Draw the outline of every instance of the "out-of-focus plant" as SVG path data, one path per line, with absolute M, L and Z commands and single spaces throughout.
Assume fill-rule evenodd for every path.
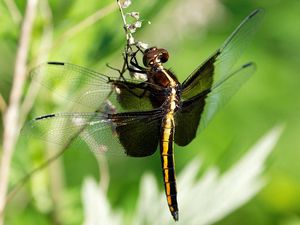
M 10 37 L 14 36 L 16 39 L 16 49 L 11 48 L 16 51 L 16 55 L 13 66 L 13 72 L 11 80 L 11 87 L 6 100 L 3 96 L 4 91 L 0 90 L 0 109 L 3 120 L 3 139 L 3 143 L 1 147 L 0 164 L 0 224 L 2 224 L 4 219 L 5 211 L 4 211 L 11 196 L 32 176 L 30 175 L 26 176 L 23 180 L 21 180 L 13 191 L 12 195 L 8 194 L 9 184 L 11 173 L 12 158 L 14 154 L 19 136 L 19 132 L 22 126 L 24 121 L 32 109 L 33 105 L 38 94 L 39 87 L 33 82 L 29 82 L 28 76 L 28 72 L 31 68 L 42 61 L 47 61 L 48 55 L 54 52 L 55 47 L 62 45 L 63 41 L 67 40 L 74 36 L 83 30 L 92 25 L 116 9 L 116 4 L 111 4 L 97 11 L 77 24 L 70 28 L 64 30 L 66 31 L 53 41 L 53 15 L 48 1 L 29 0 L 24 3 L 25 7 L 24 12 L 20 12 L 17 4 L 13 1 L 5 1 L 6 6 L 0 9 L 7 9 L 6 14 L 11 14 L 11 21 L 6 21 L 8 25 L 5 29 L 1 29 L 1 36 L 6 37 Z M 42 30 L 40 38 L 37 29 L 37 22 L 41 26 Z M 44 168 L 46 163 L 39 167 Z M 14 41 L 10 40 L 11 45 Z M 24 95 L 25 89 L 28 90 Z M 1 77 L 1 80 L 5 78 Z M 34 170 L 33 173 L 38 170 Z
M 227 171 L 223 174 L 215 167 L 211 168 L 204 173 L 201 178 L 197 178 L 201 163 L 198 159 L 190 162 L 178 176 L 179 203 L 181 216 L 179 220 L 176 224 L 203 225 L 211 224 L 218 221 L 243 205 L 258 193 L 267 181 L 263 176 L 266 160 L 277 142 L 282 131 L 282 127 L 276 127 L 262 138 L 237 162 Z M 142 179 L 140 187 L 140 192 L 135 213 L 130 224 L 173 224 L 175 223 L 170 216 L 164 200 L 164 195 L 158 188 L 154 177 L 150 174 L 145 174 Z M 99 187 L 94 180 L 90 178 L 85 181 L 82 192 L 84 211 L 84 225 L 111 224 L 123 224 L 122 221 L 121 213 L 113 210 L 104 192 Z

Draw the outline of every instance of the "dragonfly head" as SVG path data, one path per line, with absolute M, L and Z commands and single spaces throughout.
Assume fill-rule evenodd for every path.
M 154 47 L 152 47 L 145 50 L 143 58 L 143 63 L 145 67 L 158 67 L 162 65 L 164 63 L 168 61 L 169 55 L 167 50 L 160 48 Z

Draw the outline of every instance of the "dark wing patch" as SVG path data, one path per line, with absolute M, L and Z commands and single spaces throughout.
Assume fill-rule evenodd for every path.
M 154 117 L 150 115 L 148 117 L 144 115 L 138 120 L 134 120 L 124 125 L 116 125 L 116 133 L 118 134 L 120 142 L 125 149 L 127 155 L 135 157 L 143 157 L 151 155 L 155 152 L 157 148 L 160 135 L 161 119 L 157 119 L 160 117 Z M 119 119 L 115 120 L 118 121 Z
M 181 107 L 177 113 L 175 115 L 176 126 L 175 131 L 175 135 L 174 139 L 176 144 L 180 146 L 185 146 L 188 144 L 195 138 L 199 124 L 200 120 L 205 104 L 205 99 L 207 95 L 208 91 L 207 93 L 204 93 L 200 96 L 196 96 L 190 100 L 184 101 Z
M 188 99 L 193 97 L 206 90 L 208 90 L 212 87 L 213 81 L 213 77 L 215 66 L 216 59 L 219 54 L 219 52 L 217 52 L 198 68 L 184 81 L 182 85 L 183 89 L 182 96 L 183 99 Z

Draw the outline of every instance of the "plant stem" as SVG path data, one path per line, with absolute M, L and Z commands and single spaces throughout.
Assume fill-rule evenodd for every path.
M 26 73 L 27 69 L 26 65 L 29 47 L 32 31 L 38 0 L 28 0 L 27 2 L 24 20 L 23 19 L 22 25 L 18 48 L 16 57 L 12 88 L 11 91 L 8 105 L 5 113 L 4 124 L 3 149 L 0 167 L 0 225 L 2 225 L 4 218 L 3 211 L 5 207 L 5 203 L 9 177 L 11 160 L 16 143 L 19 131 L 20 125 L 19 121 L 20 117 L 20 111 L 19 109 L 24 86 L 26 78 Z

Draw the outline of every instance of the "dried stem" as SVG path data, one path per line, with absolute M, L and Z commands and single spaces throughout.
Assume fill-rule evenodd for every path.
M 16 5 L 14 1 L 12 0 L 4 0 L 5 3 L 12 17 L 13 21 L 17 24 L 19 24 L 21 22 L 22 18 L 21 14 Z
M 13 78 L 13 83 L 8 106 L 5 114 L 4 123 L 3 151 L 1 160 L 0 171 L 0 212 L 4 211 L 5 204 L 5 200 L 7 191 L 11 160 L 14 149 L 19 131 L 20 125 L 19 121 L 20 117 L 20 110 L 19 110 L 21 98 L 26 77 L 26 70 L 27 72 L 26 63 L 27 59 L 30 40 L 38 1 L 36 0 L 28 0 L 27 3 L 24 20 L 23 20 L 18 48 L 16 57 L 15 68 Z M 0 225 L 3 224 L 3 215 L 0 214 Z
M 127 45 L 130 45 L 134 43 L 134 38 L 132 34 L 128 29 L 127 26 L 126 17 L 123 11 L 122 5 L 121 4 L 119 0 L 117 0 L 118 6 L 121 16 L 123 24 L 123 27 L 125 31 L 127 43 Z

